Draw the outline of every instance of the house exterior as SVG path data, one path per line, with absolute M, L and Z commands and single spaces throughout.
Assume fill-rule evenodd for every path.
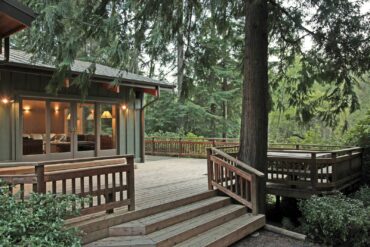
M 82 99 L 80 90 L 72 84 L 73 79 L 89 67 L 90 63 L 82 61 L 74 61 L 71 78 L 65 78 L 63 88 L 56 94 L 46 94 L 46 88 L 53 75 L 54 70 L 53 66 L 41 63 L 32 63 L 30 55 L 22 51 L 10 50 L 9 59 L 1 58 L 0 67 L 0 161 L 30 161 L 53 160 L 130 154 L 134 154 L 137 161 L 142 161 L 144 157 L 144 94 L 148 93 L 159 96 L 159 90 L 172 90 L 174 86 L 166 83 L 98 64 L 97 65 L 88 90 L 88 95 Z M 118 85 L 112 85 L 112 81 L 119 77 L 120 81 Z

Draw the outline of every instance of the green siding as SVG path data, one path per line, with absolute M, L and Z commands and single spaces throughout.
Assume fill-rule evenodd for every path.
M 20 96 L 31 96 L 60 99 L 72 99 L 76 100 L 81 98 L 81 94 L 77 89 L 72 87 L 61 90 L 57 96 L 52 94 L 48 95 L 45 91 L 46 86 L 50 79 L 50 76 L 19 73 L 11 72 L 0 70 L 1 75 L 0 80 L 0 96 L 5 95 L 13 97 L 15 101 L 12 105 L 13 111 L 10 106 L 0 105 L 0 134 L 1 138 L 0 149 L 0 160 L 12 160 L 10 159 L 22 160 L 21 147 L 22 141 L 19 114 L 19 105 L 17 101 Z M 125 103 L 128 108 L 126 111 L 119 110 L 119 122 L 118 131 L 119 135 L 118 154 L 135 154 L 135 158 L 140 158 L 140 114 L 139 110 L 135 111 L 135 94 L 133 88 L 121 87 L 120 93 L 116 93 L 105 89 L 96 83 L 92 83 L 87 99 L 92 101 L 99 100 L 115 101 L 118 104 Z
M 12 158 L 12 152 L 11 145 L 12 147 L 11 132 L 11 118 L 10 120 L 11 112 L 11 105 L 7 105 L 1 104 L 0 107 L 0 134 L 1 138 L 0 147 L 0 160 L 11 160 Z
M 129 101 L 128 103 L 127 120 L 127 153 L 130 154 L 135 154 L 135 158 L 136 157 L 135 148 L 135 123 L 134 104 L 135 96 L 133 92 L 133 90 L 130 90 L 128 97 Z

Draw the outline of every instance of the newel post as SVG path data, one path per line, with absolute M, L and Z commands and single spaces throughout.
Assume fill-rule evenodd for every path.
M 258 183 L 257 179 L 258 179 L 256 175 L 254 174 L 250 174 L 252 175 L 251 184 L 251 196 L 252 212 L 255 216 L 256 215 L 259 213 L 258 200 L 257 189 Z
M 317 183 L 318 177 L 317 178 L 318 173 L 316 159 L 316 153 L 311 153 L 310 171 L 311 177 L 311 181 L 312 189 L 315 190 L 316 190 Z
M 43 164 L 39 164 L 35 166 L 35 172 L 37 180 L 37 182 L 36 189 L 37 193 L 46 193 L 46 189 L 45 174 L 44 175 L 45 171 L 44 166 Z
M 212 180 L 213 176 L 213 167 L 211 159 L 212 151 L 212 149 L 210 148 L 205 149 L 207 150 L 207 168 L 208 184 L 208 190 L 213 190 Z
M 127 164 L 129 167 L 129 168 L 126 173 L 127 189 L 127 197 L 130 201 L 130 202 L 128 206 L 128 210 L 131 211 L 135 210 L 135 186 L 134 167 L 134 158 L 133 156 L 129 156 L 125 158 L 127 159 Z

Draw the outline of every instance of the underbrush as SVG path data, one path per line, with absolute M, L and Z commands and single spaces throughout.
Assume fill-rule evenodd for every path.
M 23 201 L 16 196 L 10 195 L 7 186 L 0 186 L 0 245 L 5 247 L 9 246 L 81 246 L 80 233 L 77 228 L 64 228 L 64 218 L 77 215 L 80 212 L 73 206 L 78 204 L 80 199 L 75 196 L 57 196 L 50 194 L 31 194 L 30 197 Z
M 318 196 L 314 196 L 307 200 L 302 201 L 299 203 L 299 207 L 302 213 L 302 231 L 311 239 L 316 242 L 332 246 L 369 246 L 370 244 L 369 234 L 370 230 L 370 187 L 362 187 L 359 191 L 348 197 L 340 193 L 336 195 L 319 197 Z

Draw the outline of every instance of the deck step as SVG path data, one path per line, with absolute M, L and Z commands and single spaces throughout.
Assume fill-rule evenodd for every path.
M 228 246 L 237 241 L 243 238 L 249 234 L 261 228 L 265 225 L 265 215 L 257 215 L 245 214 L 233 220 L 223 224 L 219 226 L 185 241 L 175 246 L 182 247 L 207 247 Z
M 130 246 L 173 246 L 195 236 L 232 220 L 246 214 L 246 210 L 245 206 L 232 204 L 201 215 L 182 222 L 162 229 L 146 235 L 140 236 L 119 236 L 106 238 L 102 240 L 94 242 L 86 246 L 107 246 L 105 247 L 113 246 L 117 247 L 119 246 L 123 247 Z
M 224 223 L 242 215 L 246 213 L 246 208 L 241 205 L 236 205 L 232 204 L 224 207 L 202 215 L 188 220 L 178 224 L 171 226 L 155 232 L 148 235 L 158 246 L 172 246 L 179 243 L 208 230 Z
M 223 207 L 230 204 L 231 202 L 230 198 L 226 197 L 219 196 L 215 196 L 204 200 L 193 203 L 159 213 L 135 220 L 119 225 L 110 228 L 109 231 L 110 236 L 128 236 L 145 235 L 184 221 L 189 219 L 209 212 Z

